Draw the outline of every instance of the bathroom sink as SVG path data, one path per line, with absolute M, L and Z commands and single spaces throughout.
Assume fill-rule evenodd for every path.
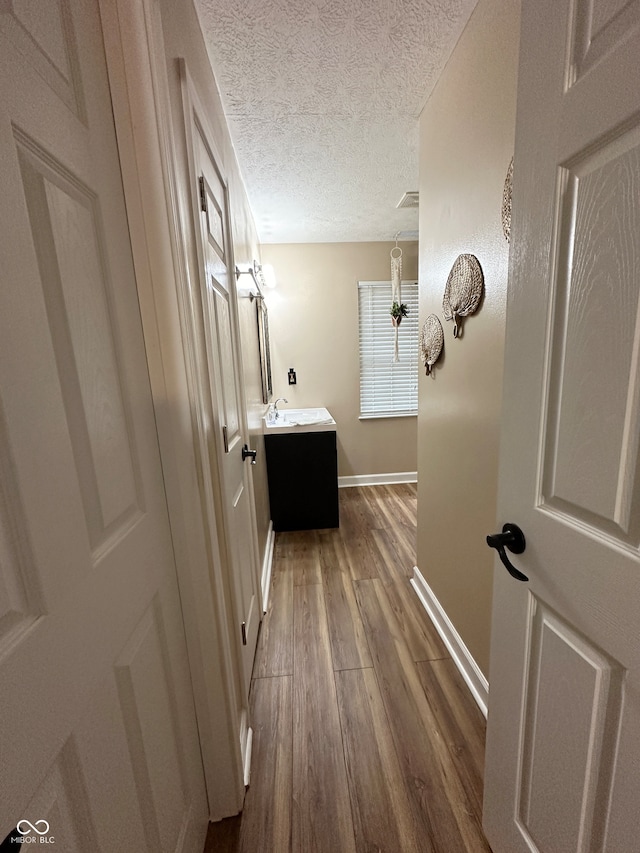
M 265 416 L 263 420 L 265 434 L 275 434 L 330 431 L 336 429 L 336 422 L 326 408 L 303 408 L 299 409 L 279 409 L 277 421 L 269 422 Z

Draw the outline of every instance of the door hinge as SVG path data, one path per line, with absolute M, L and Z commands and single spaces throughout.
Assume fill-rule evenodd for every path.
M 206 213 L 208 211 L 208 207 L 206 190 L 204 177 L 200 175 L 199 182 L 199 188 L 200 202 L 201 210 Z
M 225 453 L 228 453 L 229 451 L 228 434 L 228 430 L 226 425 L 225 424 L 222 428 L 223 435 L 224 449 Z
M 246 623 L 243 621 L 241 624 L 241 628 L 243 645 L 247 645 Z

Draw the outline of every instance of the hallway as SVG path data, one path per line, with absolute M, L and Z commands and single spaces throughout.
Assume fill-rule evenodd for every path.
M 340 494 L 340 529 L 277 534 L 269 609 L 262 624 L 251 689 L 252 722 L 254 729 L 251 781 L 242 815 L 210 826 L 205 852 L 292 853 L 367 851 L 457 853 L 489 850 L 481 829 L 482 783 L 485 721 L 409 583 L 416 560 L 416 485 L 396 485 L 341 489 Z

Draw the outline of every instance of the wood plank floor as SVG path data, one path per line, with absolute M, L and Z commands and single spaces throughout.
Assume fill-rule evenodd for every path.
M 251 780 L 242 815 L 210 826 L 204 853 L 422 853 L 491 853 L 481 829 L 481 814 L 485 721 L 409 583 L 416 560 L 416 488 L 413 484 L 340 489 L 340 529 L 277 534 L 269 608 L 261 626 L 250 697 L 254 732 Z

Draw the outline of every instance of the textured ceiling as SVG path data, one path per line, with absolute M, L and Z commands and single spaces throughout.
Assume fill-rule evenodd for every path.
M 404 192 L 418 189 L 418 117 L 477 0 L 195 0 L 262 243 L 389 240 L 399 231 L 418 230 L 417 209 L 395 209 Z

